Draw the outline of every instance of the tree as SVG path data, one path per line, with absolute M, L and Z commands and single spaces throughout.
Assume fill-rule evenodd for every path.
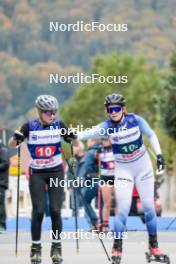
M 128 84 L 118 84 L 114 83 L 112 84 L 95 82 L 94 84 L 85 84 L 81 86 L 70 100 L 66 103 L 64 105 L 61 112 L 66 121 L 75 125 L 78 123 L 87 126 L 92 126 L 106 118 L 103 104 L 105 96 L 111 93 L 122 93 L 127 99 L 127 106 L 129 111 L 142 114 L 147 119 L 154 124 L 157 122 L 156 108 L 154 102 L 155 102 L 155 98 L 159 92 L 160 88 L 159 81 L 159 74 L 155 68 L 148 65 L 143 57 L 139 57 L 135 58 L 129 55 L 120 55 L 116 53 L 106 56 L 99 55 L 95 58 L 92 69 L 92 72 L 100 75 L 109 76 L 109 75 L 116 76 L 128 75 Z
M 8 86 L 7 85 L 6 80 L 4 74 L 0 73 L 0 108 L 1 110 L 4 109 L 4 108 L 10 101 L 12 97 L 11 91 L 10 90 Z
M 176 50 L 175 50 L 172 55 L 170 63 L 171 71 L 168 77 L 165 82 L 165 84 L 163 88 L 163 93 L 164 95 L 161 100 L 161 114 L 163 123 L 166 130 L 169 136 L 170 136 L 174 139 L 176 139 L 176 110 L 175 112 L 176 104 Z
M 154 8 L 152 9 L 156 11 L 158 6 L 158 0 L 152 0 L 151 3 L 151 7 Z

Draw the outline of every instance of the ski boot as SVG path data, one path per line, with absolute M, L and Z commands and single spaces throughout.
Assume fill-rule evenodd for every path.
M 116 239 L 115 238 L 114 243 L 112 250 L 111 263 L 114 264 L 120 264 L 122 255 L 122 239 Z
M 50 256 L 52 260 L 52 264 L 61 264 L 63 260 L 62 259 L 61 254 L 62 256 L 61 249 L 61 243 L 59 242 L 55 243 L 52 243 L 51 249 Z
M 149 264 L 152 261 L 163 263 L 170 264 L 170 260 L 168 256 L 162 253 L 161 252 L 158 247 L 158 244 L 156 236 L 150 236 L 149 245 L 149 252 L 147 252 L 145 253 L 147 261 Z
M 41 262 L 41 244 L 32 244 L 31 249 L 30 257 L 31 263 L 32 264 L 40 264 Z

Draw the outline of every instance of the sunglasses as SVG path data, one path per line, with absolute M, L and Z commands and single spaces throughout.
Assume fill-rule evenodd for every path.
M 56 111 L 42 111 L 43 114 L 44 112 L 47 116 L 51 117 L 52 115 L 56 115 Z
M 107 112 L 110 114 L 112 114 L 114 112 L 118 113 L 119 112 L 123 109 L 122 108 L 121 106 L 115 106 L 107 108 Z

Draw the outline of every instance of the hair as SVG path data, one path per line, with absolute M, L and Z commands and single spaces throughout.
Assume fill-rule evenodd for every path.
M 124 116 L 127 116 L 128 114 L 127 110 L 125 106 L 122 107 L 122 108 Z

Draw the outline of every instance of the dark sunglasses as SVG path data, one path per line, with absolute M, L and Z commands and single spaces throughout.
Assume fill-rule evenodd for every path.
M 42 113 L 44 113 L 48 116 L 56 115 L 56 111 L 42 111 Z
M 123 109 L 122 108 L 121 106 L 115 106 L 107 108 L 107 112 L 110 114 L 112 114 L 114 112 L 118 113 L 119 112 Z

